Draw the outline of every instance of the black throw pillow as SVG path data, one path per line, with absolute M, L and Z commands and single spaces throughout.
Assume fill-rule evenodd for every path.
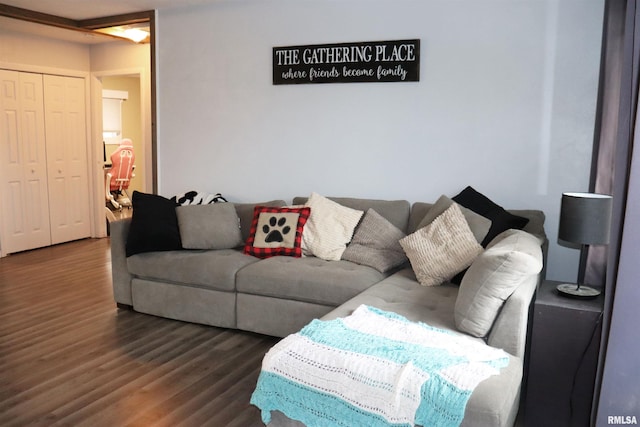
M 134 191 L 132 199 L 133 213 L 130 229 L 126 244 L 126 257 L 144 252 L 178 250 L 182 248 L 176 210 L 177 203 L 161 196 Z
M 457 195 L 452 198 L 455 202 L 491 220 L 492 222 L 491 227 L 481 243 L 484 248 L 499 234 L 509 229 L 523 229 L 529 221 L 529 219 L 512 214 L 507 211 L 484 195 L 480 193 L 470 186 L 468 186 Z

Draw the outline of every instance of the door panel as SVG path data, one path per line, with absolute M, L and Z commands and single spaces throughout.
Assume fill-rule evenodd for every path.
M 11 253 L 90 236 L 90 204 L 88 177 L 86 124 L 85 117 L 84 79 L 0 70 L 0 212 L 1 216 L 0 237 L 3 253 Z
M 87 140 L 85 114 L 84 80 L 79 78 L 44 75 L 45 118 L 47 141 L 47 162 L 50 187 L 49 194 L 52 244 L 58 243 L 90 236 L 90 204 L 87 159 Z
M 48 195 L 42 77 L 38 74 L 0 70 L 0 206 L 2 217 L 0 232 L 3 252 L 10 253 L 45 246 L 51 244 L 48 202 Z

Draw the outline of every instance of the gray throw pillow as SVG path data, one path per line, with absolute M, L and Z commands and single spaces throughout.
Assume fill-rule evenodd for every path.
M 462 331 L 477 337 L 483 337 L 488 334 L 505 300 L 528 278 L 539 273 L 542 268 L 542 252 L 540 239 L 526 232 L 520 230 L 510 229 L 495 237 L 488 247 L 472 264 L 462 280 L 456 301 L 454 315 L 457 328 Z
M 489 231 L 492 224 L 491 220 L 463 206 L 458 204 L 459 207 L 478 243 L 482 242 Z M 419 229 L 428 225 L 437 217 L 450 207 L 455 202 L 445 195 L 441 195 L 440 197 L 427 213 L 419 224 L 416 229 Z
M 214 203 L 216 204 L 178 206 L 176 210 L 183 249 L 228 249 L 238 247 L 243 243 L 236 209 L 232 203 Z
M 361 222 L 357 227 L 352 240 L 343 253 L 341 259 L 350 261 L 358 264 L 370 266 L 383 273 L 384 273 L 404 263 L 408 260 L 399 242 L 399 240 L 405 237 L 405 233 L 399 229 L 373 209 L 368 209 L 365 214 Z

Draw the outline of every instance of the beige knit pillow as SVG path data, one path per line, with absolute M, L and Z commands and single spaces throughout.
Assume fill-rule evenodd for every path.
M 312 255 L 325 260 L 340 260 L 343 253 L 353 236 L 354 231 L 364 212 L 359 210 L 351 209 L 316 193 L 312 193 L 305 205 L 311 208 L 311 213 L 303 232 L 302 248 L 305 255 Z
M 408 257 L 419 283 L 425 286 L 435 286 L 451 279 L 454 275 L 468 267 L 483 249 L 477 241 L 460 209 L 457 204 L 453 204 L 429 224 L 401 240 L 400 243 Z

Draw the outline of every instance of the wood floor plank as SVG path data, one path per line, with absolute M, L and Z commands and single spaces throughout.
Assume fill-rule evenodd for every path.
M 11 255 L 0 260 L 0 426 L 186 426 L 261 426 L 260 413 L 249 402 L 264 354 L 278 339 L 267 336 L 170 320 L 117 308 L 113 301 L 111 285 L 109 243 L 108 239 L 89 239 Z

